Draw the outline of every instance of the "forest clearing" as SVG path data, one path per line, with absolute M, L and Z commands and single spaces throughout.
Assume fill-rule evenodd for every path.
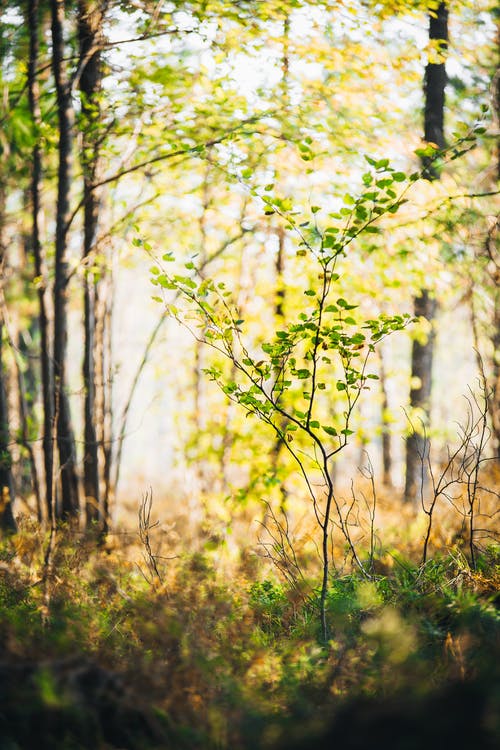
M 500 10 L 493 0 L 1 0 L 0 20 L 0 750 L 307 750 L 311 748 L 496 749 L 500 742 L 500 221 Z

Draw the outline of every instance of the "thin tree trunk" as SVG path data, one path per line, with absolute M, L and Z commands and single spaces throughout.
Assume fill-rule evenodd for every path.
M 36 136 L 32 154 L 31 201 L 32 229 L 32 249 L 34 260 L 34 272 L 37 284 L 39 312 L 40 348 L 40 360 L 43 412 L 43 432 L 42 443 L 45 481 L 44 486 L 45 514 L 48 519 L 52 514 L 53 495 L 53 453 L 52 430 L 54 401 L 53 388 L 53 370 L 50 352 L 50 334 L 46 298 L 46 279 L 40 235 L 40 217 L 41 203 L 40 199 L 42 172 L 42 159 L 38 133 L 41 123 L 41 115 L 39 99 L 39 88 L 36 72 L 38 67 L 40 23 L 39 14 L 39 0 L 28 0 L 28 19 L 30 38 L 30 48 L 28 66 L 28 90 L 30 110 L 35 129 Z
M 95 252 L 99 214 L 99 194 L 94 187 L 100 163 L 100 111 L 99 98 L 102 76 L 100 36 L 102 17 L 93 0 L 78 0 L 78 28 L 80 48 L 80 90 L 82 94 L 82 113 L 83 121 L 82 144 L 82 161 L 84 185 L 83 201 L 84 217 L 84 241 L 82 254 L 84 266 L 84 353 L 83 370 L 84 396 L 84 455 L 83 474 L 86 526 L 90 528 L 97 523 L 103 527 L 103 513 L 100 504 L 99 469 L 99 454 L 95 420 L 96 408 L 96 371 L 95 367 L 96 313 L 98 306 L 98 282 L 93 270 L 95 263 L 92 256 Z
M 412 349 L 411 376 L 413 385 L 410 392 L 410 413 L 417 415 L 417 420 L 422 419 L 427 430 L 430 419 L 434 338 L 433 324 L 437 308 L 436 301 L 428 289 L 423 289 L 414 301 L 414 315 L 425 319 L 428 323 L 430 332 L 425 343 L 414 340 Z M 424 112 L 424 141 L 435 144 L 440 148 L 445 148 L 444 125 L 445 89 L 447 77 L 444 60 L 439 59 L 426 65 L 424 84 L 425 107 Z M 412 431 L 407 440 L 406 447 L 406 476 L 404 498 L 405 502 L 419 503 L 428 481 L 427 470 L 427 441 L 420 424 L 413 422 Z M 448 29 L 448 4 L 443 2 L 429 17 L 429 40 L 436 45 L 431 54 L 435 57 L 439 53 L 443 58 L 447 51 Z M 426 157 L 423 161 L 424 175 L 429 181 L 439 179 L 439 173 L 435 160 Z
M 53 345 L 54 385 L 54 413 L 57 413 L 57 439 L 60 467 L 61 493 L 61 502 L 57 509 L 57 516 L 64 518 L 77 517 L 79 510 L 78 481 L 76 469 L 76 451 L 67 390 L 67 340 L 68 262 L 67 231 L 70 215 L 70 193 L 72 173 L 72 149 L 74 118 L 71 94 L 71 87 L 66 73 L 63 33 L 65 10 L 64 0 L 51 0 L 52 24 L 52 64 L 56 90 L 59 131 L 58 158 L 59 156 L 55 244 L 54 311 L 54 341 Z
M 432 368 L 435 334 L 432 327 L 426 341 L 422 343 L 415 339 L 412 348 L 412 380 L 416 385 L 410 390 L 410 407 L 413 414 L 418 416 L 412 418 L 412 431 L 406 441 L 406 468 L 405 501 L 418 504 L 427 485 L 427 473 L 428 443 L 427 434 L 430 415 L 430 403 L 432 388 Z M 435 315 L 437 306 L 436 301 L 427 290 L 423 290 L 420 295 L 414 301 L 414 315 L 425 319 L 432 325 Z

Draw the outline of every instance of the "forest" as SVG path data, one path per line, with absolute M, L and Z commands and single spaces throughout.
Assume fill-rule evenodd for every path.
M 500 237 L 500 12 L 496 0 L 0 0 L 0 748 L 7 750 L 245 750 L 497 748 L 500 742 Z

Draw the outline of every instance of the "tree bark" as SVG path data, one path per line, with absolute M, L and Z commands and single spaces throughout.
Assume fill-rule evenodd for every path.
M 72 173 L 72 150 L 74 119 L 70 83 L 66 73 L 63 32 L 65 9 L 64 0 L 51 0 L 52 34 L 52 65 L 55 82 L 59 131 L 58 154 L 58 177 L 55 246 L 54 309 L 54 331 L 53 354 L 54 378 L 54 417 L 57 423 L 56 430 L 60 469 L 61 501 L 57 508 L 57 517 L 68 518 L 77 516 L 79 511 L 78 478 L 76 468 L 76 451 L 67 390 L 67 340 L 68 336 L 67 321 L 68 269 L 67 231 L 70 215 L 70 193 Z
M 44 469 L 44 501 L 46 518 L 51 518 L 53 499 L 53 471 L 54 453 L 52 435 L 54 394 L 53 389 L 53 370 L 50 352 L 50 329 L 46 297 L 46 279 L 40 235 L 40 217 L 41 203 L 40 198 L 42 174 L 42 156 L 38 133 L 41 123 L 41 114 L 39 98 L 39 87 L 36 73 L 39 63 L 39 49 L 40 23 L 39 0 L 28 0 L 28 20 L 30 39 L 28 70 L 28 93 L 30 110 L 35 130 L 35 142 L 32 154 L 31 201 L 32 233 L 31 237 L 35 277 L 38 281 L 39 328 L 40 332 L 40 362 L 43 410 L 43 433 L 42 442 Z
M 423 289 L 414 301 L 414 315 L 425 319 L 429 325 L 430 332 L 425 343 L 414 340 L 412 350 L 411 370 L 412 386 L 410 393 L 410 414 L 416 414 L 418 419 L 422 419 L 426 430 L 430 421 L 434 338 L 433 324 L 437 308 L 436 301 L 427 289 Z M 424 139 L 442 149 L 446 145 L 444 133 L 445 88 L 447 79 L 444 59 L 427 63 L 424 79 Z M 414 423 L 406 444 L 406 475 L 404 497 L 405 502 L 419 503 L 428 481 L 427 460 L 427 440 L 420 425 Z M 433 58 L 445 56 L 447 50 L 448 30 L 448 12 L 447 3 L 443 2 L 429 16 L 429 39 L 435 46 L 431 53 Z M 435 159 L 423 158 L 423 174 L 429 180 L 439 179 L 439 170 Z
M 83 122 L 81 159 L 83 170 L 83 187 L 84 231 L 82 259 L 84 264 L 84 358 L 82 371 L 84 387 L 84 450 L 83 481 L 85 500 L 85 513 L 87 529 L 98 523 L 102 529 L 105 522 L 100 500 L 99 453 L 95 416 L 96 412 L 96 376 L 95 357 L 96 335 L 96 312 L 98 308 L 98 280 L 94 272 L 97 234 L 99 215 L 99 195 L 94 186 L 100 165 L 100 107 L 99 98 L 102 76 L 101 51 L 101 33 L 102 15 L 96 3 L 91 0 L 78 0 L 78 29 L 80 53 L 80 89 L 82 96 L 82 118 Z
M 430 416 L 430 406 L 432 387 L 432 369 L 435 334 L 431 327 L 427 340 L 423 344 L 415 338 L 412 348 L 412 381 L 415 385 L 410 392 L 410 404 L 411 412 L 417 415 L 417 420 L 422 420 L 424 424 L 418 423 L 412 418 L 412 433 L 407 437 L 406 450 L 406 467 L 405 502 L 419 503 L 428 481 L 427 473 L 428 445 L 427 433 Z M 435 316 L 437 307 L 436 301 L 427 290 L 422 290 L 421 294 L 414 300 L 414 316 L 426 319 L 432 327 Z

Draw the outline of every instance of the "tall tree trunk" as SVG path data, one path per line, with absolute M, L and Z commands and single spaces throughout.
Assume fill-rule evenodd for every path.
M 86 525 L 88 529 L 94 524 L 104 525 L 103 512 L 100 502 L 99 471 L 99 453 L 95 419 L 96 411 L 96 378 L 95 357 L 96 335 L 96 312 L 98 308 L 98 282 L 94 271 L 97 233 L 99 214 L 99 196 L 94 186 L 100 163 L 100 105 L 99 98 L 102 76 L 101 53 L 101 33 L 102 15 L 95 0 L 78 0 L 78 28 L 80 51 L 80 89 L 82 96 L 82 117 L 83 121 L 82 144 L 82 161 L 84 185 L 83 203 L 84 213 L 84 241 L 82 254 L 84 266 L 84 351 L 83 371 L 84 395 L 84 454 L 83 477 Z
M 431 51 L 432 59 L 426 66 L 424 81 L 425 106 L 424 111 L 424 140 L 435 144 L 440 148 L 445 148 L 444 125 L 445 89 L 447 79 L 444 58 L 447 50 L 448 30 L 448 12 L 447 3 L 442 2 L 436 11 L 432 11 L 429 16 L 429 39 L 433 47 Z M 414 302 L 414 315 L 426 320 L 429 325 L 429 334 L 426 343 L 414 340 L 412 350 L 411 375 L 413 385 L 410 392 L 410 412 L 418 415 L 423 421 L 426 429 L 430 420 L 434 337 L 433 324 L 437 308 L 436 301 L 428 289 L 423 289 Z M 418 503 L 428 481 L 427 462 L 428 443 L 419 425 L 414 423 L 406 445 L 406 476 L 404 498 L 406 502 Z M 424 176 L 429 180 L 439 179 L 439 172 L 435 160 L 427 158 L 423 160 Z
M 12 472 L 12 461 L 9 446 L 10 438 L 8 403 L 3 354 L 3 329 L 4 325 L 3 312 L 3 305 L 0 309 L 0 532 L 12 533 L 16 531 L 16 524 L 13 513 L 14 491 Z M 5 245 L 3 235 L 5 224 L 5 191 L 4 186 L 0 184 L 0 285 L 3 285 L 5 258 Z
M 32 227 L 32 249 L 34 261 L 34 271 L 37 282 L 39 311 L 40 355 L 43 413 L 43 432 L 42 445 L 43 449 L 45 514 L 48 519 L 51 517 L 53 500 L 53 467 L 54 455 L 52 436 L 53 410 L 53 370 L 50 352 L 50 333 L 46 297 L 46 276 L 44 268 L 42 248 L 40 238 L 40 216 L 41 204 L 40 199 L 42 172 L 42 158 L 38 132 L 41 124 L 41 116 L 37 75 L 39 56 L 39 39 L 40 33 L 39 0 L 28 0 L 28 20 L 30 39 L 28 70 L 28 90 L 30 111 L 35 129 L 35 142 L 32 154 L 31 201 Z
M 67 235 L 70 216 L 70 194 L 72 171 L 72 149 L 74 118 L 71 94 L 71 86 L 67 76 L 65 64 L 63 29 L 65 13 L 65 0 L 51 0 L 52 28 L 52 64 L 56 89 L 59 133 L 58 154 L 59 158 L 55 242 L 54 311 L 54 337 L 53 354 L 54 376 L 54 413 L 57 424 L 56 428 L 60 467 L 61 493 L 61 501 L 56 511 L 59 517 L 66 518 L 77 516 L 79 510 L 78 479 L 76 469 L 76 451 L 67 390 L 67 337 L 68 258 Z

